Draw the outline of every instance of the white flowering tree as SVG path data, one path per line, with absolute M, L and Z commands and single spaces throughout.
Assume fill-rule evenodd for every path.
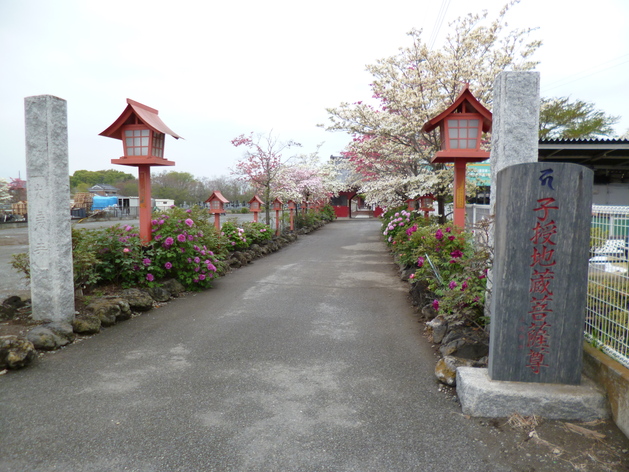
M 331 163 L 321 164 L 318 157 L 318 152 L 307 155 L 297 156 L 280 170 L 280 176 L 274 189 L 274 194 L 284 201 L 292 200 L 298 203 L 303 202 L 308 203 L 327 200 L 341 189 L 342 183 L 337 168 Z
M 10 202 L 11 200 L 11 195 L 9 191 L 10 187 L 9 183 L 6 179 L 0 178 L 0 204 L 5 204 Z
M 518 0 L 514 0 L 503 8 L 495 20 L 489 20 L 487 12 L 460 17 L 452 23 L 444 46 L 438 50 L 431 50 L 424 41 L 421 29 L 408 32 L 412 45 L 400 49 L 398 54 L 378 61 L 366 68 L 372 75 L 373 102 L 342 103 L 339 107 L 327 109 L 329 121 L 325 128 L 330 131 L 343 131 L 353 136 L 344 153 L 361 183 L 360 187 L 368 202 L 383 205 L 397 204 L 427 193 L 442 196 L 449 193 L 453 174 L 441 165 L 431 165 L 430 160 L 440 147 L 440 137 L 435 133 L 425 133 L 421 131 L 423 124 L 451 105 L 466 82 L 478 100 L 490 109 L 491 89 L 496 75 L 503 70 L 531 70 L 536 64 L 530 57 L 540 45 L 540 41 L 528 41 L 531 29 L 508 29 L 505 18 L 509 10 Z

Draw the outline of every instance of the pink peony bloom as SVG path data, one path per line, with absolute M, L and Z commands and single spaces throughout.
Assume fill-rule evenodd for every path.
M 167 237 L 164 242 L 163 244 L 166 248 L 170 247 L 174 243 L 174 239 L 171 237 Z
M 148 273 L 146 276 L 146 280 L 149 280 L 147 281 L 152 282 L 154 280 L 154 276 L 152 274 Z
M 451 290 L 457 287 L 458 284 L 454 281 L 452 281 L 449 283 L 449 287 Z
M 415 274 L 413 272 L 411 275 L 410 273 L 409 279 L 413 279 L 415 278 Z
M 442 240 L 444 236 L 442 230 L 440 229 L 438 229 L 435 234 L 435 238 L 438 240 Z
M 204 274 L 200 274 L 199 277 L 200 280 L 205 280 L 206 276 Z
M 434 301 L 433 299 L 432 306 L 433 308 L 438 311 L 439 309 L 439 302 L 436 298 Z
M 425 261 L 424 257 L 422 257 L 420 256 L 417 261 L 418 268 L 419 267 L 423 267 L 423 265 Z
M 185 242 L 186 240 L 186 235 L 184 234 L 180 234 L 177 236 L 177 240 L 180 242 Z
M 172 263 L 170 262 L 166 262 L 164 265 L 165 268 L 167 269 L 171 269 L 172 267 Z
M 143 261 L 142 261 L 145 266 L 149 266 L 151 264 L 151 260 L 147 258 L 144 258 Z
M 126 253 L 130 252 L 130 249 L 125 247 L 123 250 L 124 253 Z
M 193 220 L 188 218 L 188 219 L 185 220 L 185 224 L 189 226 L 190 227 L 192 227 L 194 224 Z

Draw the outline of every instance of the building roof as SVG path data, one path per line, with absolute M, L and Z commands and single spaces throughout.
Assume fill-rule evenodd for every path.
M 596 179 L 622 179 L 629 178 L 629 139 L 552 139 L 552 140 L 539 140 L 538 161 L 543 162 L 565 162 L 583 165 L 594 170 Z
M 104 131 L 100 133 L 100 135 L 117 139 L 122 139 L 121 128 L 134 113 L 138 118 L 154 131 L 161 133 L 168 134 L 177 139 L 181 138 L 164 123 L 158 115 L 158 110 L 152 108 L 130 99 L 127 99 L 127 106 L 117 120 Z

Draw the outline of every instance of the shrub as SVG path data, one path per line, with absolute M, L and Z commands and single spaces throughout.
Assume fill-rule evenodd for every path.
M 232 221 L 227 221 L 222 225 L 221 230 L 221 234 L 226 240 L 227 250 L 237 250 L 246 249 L 250 244 L 247 239 L 244 228 L 238 226 L 236 222 Z
M 273 232 L 269 226 L 265 224 L 257 222 L 248 222 L 241 225 L 245 232 L 245 236 L 250 245 L 253 244 L 259 244 L 271 240 L 273 236 Z

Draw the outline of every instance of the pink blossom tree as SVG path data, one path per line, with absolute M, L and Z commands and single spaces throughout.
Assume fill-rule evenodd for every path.
M 245 150 L 243 158 L 237 162 L 236 167 L 232 172 L 243 180 L 249 182 L 261 196 L 265 204 L 265 223 L 270 225 L 270 217 L 271 195 L 285 161 L 282 157 L 282 152 L 292 147 L 301 147 L 299 143 L 292 141 L 282 142 L 271 132 L 267 135 L 258 134 L 254 139 L 253 132 L 246 136 L 242 134 L 230 142 L 236 147 L 244 146 Z

